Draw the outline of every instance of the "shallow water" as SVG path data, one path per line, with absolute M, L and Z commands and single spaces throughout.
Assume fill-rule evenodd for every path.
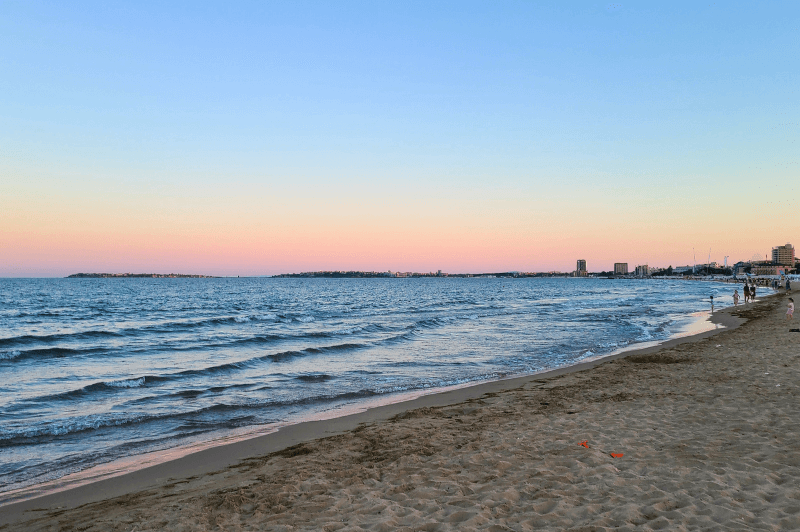
M 0 492 L 50 480 L 105 462 L 200 441 L 227 431 L 313 416 L 399 393 L 454 385 L 565 366 L 637 343 L 668 339 L 688 324 L 691 314 L 709 310 L 711 294 L 719 307 L 729 304 L 734 285 L 665 280 L 417 278 L 413 279 L 0 279 Z

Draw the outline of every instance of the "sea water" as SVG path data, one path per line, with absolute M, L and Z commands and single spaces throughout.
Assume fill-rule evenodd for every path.
M 100 464 L 213 439 L 228 432 L 340 412 L 357 405 L 417 390 L 429 390 L 566 366 L 638 343 L 669 339 L 680 332 L 697 314 L 710 311 L 710 295 L 718 307 L 730 304 L 734 285 L 674 280 L 633 280 L 541 278 L 286 279 L 282 278 L 216 279 L 0 279 L 0 494 L 62 477 Z

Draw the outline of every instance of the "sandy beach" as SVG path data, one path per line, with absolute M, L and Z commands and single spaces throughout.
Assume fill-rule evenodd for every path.
M 750 305 L 722 310 L 713 317 L 727 328 L 543 375 L 494 382 L 424 397 L 333 420 L 300 424 L 263 437 L 211 449 L 137 472 L 0 508 L 0 530 L 170 530 L 428 530 L 800 530 L 800 428 L 798 341 L 800 322 L 785 320 L 786 294 L 777 294 Z

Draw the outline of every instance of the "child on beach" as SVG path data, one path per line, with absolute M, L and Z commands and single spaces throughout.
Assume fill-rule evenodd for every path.
M 788 308 L 786 313 L 787 317 L 789 320 L 793 319 L 793 315 L 794 307 L 793 298 L 789 298 Z
M 733 296 L 733 301 L 735 306 L 738 305 L 739 297 L 740 297 L 737 289 L 735 289 Z

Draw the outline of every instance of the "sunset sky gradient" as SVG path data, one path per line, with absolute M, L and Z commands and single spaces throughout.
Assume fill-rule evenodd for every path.
M 679 266 L 707 260 L 744 260 L 787 242 L 799 245 L 798 180 L 800 163 L 800 2 L 639 2 L 619 4 L 596 2 L 50 2 L 0 1 L 0 277 L 61 276 L 77 272 L 171 272 L 245 276 L 317 270 L 375 270 L 472 272 L 573 270 L 577 258 L 587 259 L 589 271 L 611 270 L 614 262 Z

